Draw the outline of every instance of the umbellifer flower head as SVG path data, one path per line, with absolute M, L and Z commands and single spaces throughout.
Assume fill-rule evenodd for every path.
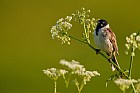
M 114 81 L 116 84 L 121 86 L 122 85 L 128 85 L 128 86 L 132 84 L 133 83 L 137 83 L 137 80 L 133 79 L 129 80 L 128 79 L 124 79 L 120 78 L 121 79 L 118 79 Z
M 67 73 L 69 72 L 67 71 L 62 69 L 50 68 L 51 69 L 43 70 L 44 75 L 45 74 L 50 78 L 54 80 L 57 80 L 59 78 L 57 77 L 63 76 Z
M 84 84 L 86 84 L 86 82 L 91 80 L 91 78 L 96 76 L 100 76 L 100 74 L 96 71 L 85 71 L 84 76 L 83 74 L 84 80 Z
M 122 91 L 124 91 L 129 88 L 132 83 L 137 83 L 138 81 L 134 79 L 128 80 L 129 79 L 125 79 L 119 78 L 121 79 L 117 79 L 113 82 L 118 85 Z
M 72 16 L 68 16 L 64 19 L 65 18 L 60 18 L 56 23 L 56 25 L 52 26 L 50 33 L 51 32 L 52 33 L 52 37 L 53 39 L 56 38 L 60 40 L 61 40 L 62 44 L 65 43 L 71 44 L 70 43 L 70 39 L 67 32 L 69 30 L 72 28 L 72 24 L 70 23 L 72 19 Z
M 83 81 L 85 85 L 86 83 L 86 82 L 91 80 L 92 77 L 96 76 L 100 76 L 100 74 L 96 71 L 86 71 L 86 70 L 83 65 L 81 65 L 78 61 L 72 60 L 72 62 L 69 62 L 65 60 L 61 60 L 60 63 L 61 64 L 68 67 L 71 71 L 72 69 L 72 74 L 75 74 L 83 78 Z
M 140 34 L 138 33 L 133 33 L 128 37 L 126 37 L 126 45 L 125 43 L 126 49 L 127 49 L 126 54 L 128 54 L 128 52 L 132 47 L 134 50 L 138 48 L 139 50 L 140 48 Z M 132 51 L 131 56 L 135 56 L 135 53 L 133 52 Z
M 137 93 L 140 93 L 140 79 L 138 79 L 138 81 L 135 86 L 136 88 Z
M 60 64 L 61 64 L 68 67 L 70 69 L 76 71 L 74 70 L 82 69 L 84 66 L 79 63 L 78 61 L 72 60 L 72 62 L 69 62 L 65 60 L 60 60 Z

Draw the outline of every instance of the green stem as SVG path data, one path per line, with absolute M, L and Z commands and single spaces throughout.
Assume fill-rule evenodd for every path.
M 128 76 L 131 81 L 132 68 L 132 67 L 134 56 L 131 54 L 130 63 Z M 133 92 L 136 93 L 136 92 L 133 82 L 131 85 L 132 89 L 133 87 Z M 132 47 L 131 53 L 133 53 L 134 51 L 133 44 Z
M 66 87 L 67 89 L 68 87 L 71 75 L 71 72 L 68 77 L 68 78 L 67 80 L 65 76 L 63 76 L 63 77 L 65 81 Z
M 72 36 L 68 35 L 68 37 L 69 37 L 82 43 L 88 44 L 86 42 L 76 38 Z
M 130 63 L 129 71 L 128 76 L 131 78 L 132 66 L 133 60 L 133 56 L 131 56 Z
M 133 57 L 135 56 L 131 55 L 130 63 L 128 76 L 131 78 L 132 67 L 133 61 Z M 131 53 L 135 52 L 134 51 L 133 45 L 132 48 Z
M 80 93 L 79 83 L 78 83 L 77 79 L 75 79 L 75 83 L 77 87 L 78 93 Z
M 56 93 L 57 87 L 57 83 L 55 79 L 54 84 L 54 93 Z
M 67 82 L 67 87 L 68 87 L 71 76 L 71 74 L 70 72 Z
M 84 32 L 87 39 L 87 32 L 85 22 L 84 23 Z
M 126 90 L 123 90 L 123 93 L 126 93 Z
M 89 29 L 86 29 L 86 25 L 84 21 L 84 29 L 85 37 L 84 37 L 88 43 L 90 43 L 89 36 Z
M 131 54 L 130 63 L 128 76 L 131 81 L 132 68 L 133 61 L 134 59 L 134 55 Z M 134 93 L 136 93 L 136 90 L 133 83 L 132 82 L 131 86 L 133 90 Z M 134 48 L 132 43 L 132 46 L 131 53 L 133 53 L 135 49 Z
M 84 82 L 83 80 L 79 86 L 77 83 L 76 87 L 77 85 L 78 93 L 82 93 L 81 92 L 84 86 Z M 78 81 L 77 82 L 78 84 Z
M 80 86 L 79 93 L 81 93 L 82 90 L 84 86 L 84 82 L 83 80 Z
M 131 86 L 133 90 L 134 93 L 137 93 L 133 83 L 132 82 Z M 131 79 L 130 78 L 130 80 L 131 80 Z

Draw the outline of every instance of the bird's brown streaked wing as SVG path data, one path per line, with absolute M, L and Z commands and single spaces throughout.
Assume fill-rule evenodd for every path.
M 109 38 L 111 43 L 112 43 L 114 51 L 115 52 L 118 54 L 118 48 L 116 38 L 115 34 L 114 34 L 110 28 L 108 28 L 104 31 L 106 31 L 107 35 Z

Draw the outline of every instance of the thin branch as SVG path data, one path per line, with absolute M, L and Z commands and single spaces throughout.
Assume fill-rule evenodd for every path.
M 56 79 L 54 82 L 54 93 L 56 93 L 57 85 Z
M 133 90 L 134 93 L 137 93 L 133 83 L 132 82 L 131 86 Z M 130 78 L 130 80 L 131 80 L 131 79 Z
M 129 77 L 131 78 L 132 67 L 133 61 L 133 55 L 131 55 L 130 63 L 128 76 Z M 131 53 L 135 51 L 134 50 L 132 47 Z
M 82 90 L 85 84 L 84 83 L 84 79 L 81 83 L 79 91 L 79 93 L 81 93 Z
M 130 63 L 128 76 L 131 81 L 131 79 L 132 68 L 133 60 L 134 56 L 131 54 Z M 133 83 L 131 85 L 133 89 L 134 93 L 136 93 L 136 90 Z M 133 44 L 132 47 L 131 53 L 135 52 L 134 51 Z

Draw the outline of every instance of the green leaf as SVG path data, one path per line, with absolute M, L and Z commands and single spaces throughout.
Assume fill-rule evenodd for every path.
M 116 74 L 110 76 L 109 79 L 106 80 L 106 87 L 107 87 L 109 82 L 114 80 L 118 78 L 120 76 L 117 72 Z

